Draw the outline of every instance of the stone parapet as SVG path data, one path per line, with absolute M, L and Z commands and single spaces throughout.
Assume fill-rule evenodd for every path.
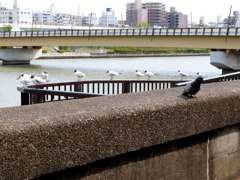
M 238 81 L 230 82 L 204 84 L 198 95 L 200 100 L 192 99 L 187 99 L 181 96 L 183 87 L 145 92 L 120 95 L 116 95 L 93 98 L 64 101 L 65 102 L 55 102 L 17 107 L 5 108 L 0 109 L 0 156 L 1 162 L 0 175 L 0 179 L 32 179 L 44 174 L 50 173 L 69 168 L 80 166 L 103 159 L 139 150 L 140 149 L 157 145 L 207 132 L 239 123 L 240 119 L 239 109 L 240 105 L 240 86 Z

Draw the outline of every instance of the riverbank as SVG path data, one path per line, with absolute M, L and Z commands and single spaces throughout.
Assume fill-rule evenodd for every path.
M 69 52 L 66 52 L 62 53 L 44 53 L 37 59 L 67 59 L 72 58 L 70 59 L 81 58 L 109 58 L 128 57 L 174 57 L 181 56 L 179 57 L 186 56 L 210 56 L 210 53 L 197 53 L 193 52 L 187 53 L 178 53 L 180 52 L 174 53 L 133 53 L 120 54 L 114 53 L 116 54 L 98 53 L 79 53 Z

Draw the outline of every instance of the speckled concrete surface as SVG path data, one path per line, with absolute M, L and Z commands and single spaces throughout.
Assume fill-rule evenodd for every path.
M 198 95 L 200 100 L 182 98 L 183 87 L 139 93 L 92 98 L 50 103 L 0 109 L 0 156 L 1 162 L 0 175 L 0 179 L 31 179 L 40 175 L 72 167 L 83 165 L 87 163 L 124 153 L 137 150 L 141 148 L 164 143 L 173 140 L 197 134 L 240 122 L 240 85 L 238 80 L 233 82 L 215 83 L 202 85 L 201 90 Z

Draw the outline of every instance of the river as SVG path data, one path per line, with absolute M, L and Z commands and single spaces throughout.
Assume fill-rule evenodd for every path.
M 104 79 L 111 79 L 106 73 L 107 70 L 113 70 L 123 73 L 119 76 L 113 79 L 136 79 L 134 72 L 137 70 L 143 71 L 148 70 L 159 74 L 152 79 L 179 79 L 177 71 L 182 70 L 190 75 L 189 79 L 195 79 L 197 71 L 203 73 L 208 77 L 221 74 L 221 71 L 210 64 L 210 56 L 193 56 L 191 57 L 143 57 L 121 58 L 95 58 L 73 59 L 54 59 L 32 60 L 30 65 L 0 65 L 0 79 L 1 83 L 0 94 L 0 108 L 16 106 L 20 106 L 20 92 L 17 91 L 17 86 L 22 86 L 16 79 L 21 73 L 32 74 L 38 76 L 43 71 L 48 71 L 49 75 L 49 82 L 60 82 L 73 81 L 77 80 L 73 72 L 76 68 L 88 75 L 83 80 Z M 147 79 L 147 77 L 142 77 L 142 79 Z

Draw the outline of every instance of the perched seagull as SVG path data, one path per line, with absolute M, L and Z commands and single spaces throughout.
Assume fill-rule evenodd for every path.
M 185 86 L 184 91 L 182 94 L 182 95 L 195 98 L 198 99 L 196 95 L 199 91 L 200 89 L 201 84 L 203 80 L 203 77 L 197 77 L 194 81 L 189 83 Z
M 188 74 L 183 72 L 180 70 L 178 70 L 178 72 L 181 78 L 182 81 L 184 79 L 182 78 L 188 76 Z
M 48 72 L 47 71 L 43 71 L 40 75 L 41 78 L 47 80 L 48 76 Z
M 32 77 L 30 75 L 26 74 L 20 74 L 22 75 L 18 75 L 20 76 L 16 79 L 20 81 L 19 82 L 23 84 L 23 87 L 26 87 L 31 81 L 30 77 Z
M 74 74 L 78 77 L 78 81 L 80 81 L 82 77 L 85 77 L 86 75 L 78 70 L 74 70 Z
M 148 79 L 149 81 L 151 77 L 156 75 L 153 75 L 155 74 L 149 71 L 145 70 L 144 75 L 148 77 Z
M 37 77 L 33 75 L 31 75 L 30 80 L 31 78 L 31 82 L 35 85 L 43 84 L 47 82 L 46 80 L 41 78 L 42 77 Z
M 121 74 L 121 73 L 114 71 L 109 71 L 105 72 L 111 77 L 111 80 L 113 80 L 113 77 Z
M 140 77 L 144 76 L 144 74 L 138 70 L 136 70 L 135 74 L 136 74 L 138 81 Z
M 205 75 L 203 73 L 199 72 L 197 74 L 198 77 L 204 77 Z

